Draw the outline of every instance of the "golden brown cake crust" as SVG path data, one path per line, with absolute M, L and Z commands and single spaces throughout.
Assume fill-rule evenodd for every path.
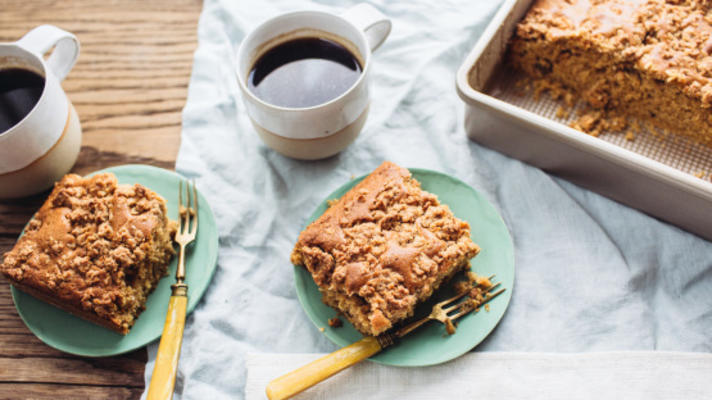
M 537 0 L 517 27 L 510 50 L 510 57 L 516 67 L 537 78 L 543 78 L 558 82 L 571 89 L 595 108 L 620 111 L 623 115 L 635 117 L 651 123 L 660 128 L 685 135 L 700 143 L 712 145 L 712 4 L 708 1 L 683 0 Z
M 293 264 L 305 266 L 322 292 L 324 301 L 344 314 L 355 327 L 364 334 L 375 336 L 389 329 L 396 323 L 412 315 L 416 304 L 430 297 L 440 284 L 466 265 L 480 251 L 470 238 L 469 225 L 453 216 L 447 206 L 439 204 L 436 196 L 424 191 L 407 170 L 389 162 L 385 162 L 372 173 L 329 207 L 323 215 L 307 227 L 300 235 L 291 257 Z
M 114 174 L 99 174 L 88 179 L 76 175 L 68 175 L 58 182 L 47 200 L 26 227 L 24 234 L 7 254 L 0 269 L 7 278 L 20 289 L 75 314 L 124 334 L 128 332 L 138 314 L 144 309 L 147 296 L 167 270 L 167 265 L 173 254 L 171 237 L 176 225 L 167 219 L 165 202 L 160 196 L 140 185 L 118 185 Z

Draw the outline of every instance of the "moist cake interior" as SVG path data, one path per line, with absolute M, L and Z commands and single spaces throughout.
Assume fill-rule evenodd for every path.
M 571 126 L 595 135 L 605 129 L 624 130 L 627 116 L 662 130 L 685 136 L 697 143 L 712 146 L 712 31 L 709 2 L 692 1 L 638 0 L 537 0 L 517 27 L 508 51 L 510 64 L 550 88 L 571 91 L 570 99 L 582 99 L 600 113 L 589 113 Z

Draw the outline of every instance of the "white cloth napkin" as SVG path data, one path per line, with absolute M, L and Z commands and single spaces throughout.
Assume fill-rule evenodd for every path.
M 247 32 L 269 17 L 294 9 L 319 9 L 337 12 L 357 3 L 348 0 L 335 4 L 304 0 L 275 0 L 255 2 L 228 0 L 206 0 L 198 28 L 198 44 L 183 119 L 182 141 L 176 169 L 195 179 L 216 215 L 220 237 L 218 268 L 206 295 L 187 320 L 175 399 L 243 399 L 246 379 L 246 352 L 328 353 L 336 349 L 310 322 L 297 302 L 289 254 L 298 234 L 318 203 L 352 176 L 368 173 L 386 159 L 404 166 L 434 169 L 460 178 L 485 195 L 500 211 L 514 238 L 517 276 L 510 307 L 499 325 L 477 351 L 506 351 L 582 352 L 623 350 L 712 351 L 712 244 L 699 238 L 467 140 L 463 128 L 464 106 L 454 91 L 455 72 L 499 6 L 492 0 L 443 0 L 373 1 L 373 5 L 394 20 L 392 34 L 374 56 L 371 113 L 359 138 L 340 155 L 314 163 L 286 159 L 263 145 L 251 126 L 239 96 L 234 61 L 238 45 Z M 150 380 L 157 344 L 150 345 L 146 381 Z
M 399 368 L 363 363 L 342 372 L 294 397 L 294 399 L 375 400 L 405 399 L 414 400 L 450 399 L 565 400 L 588 399 L 645 399 L 688 400 L 709 398 L 712 392 L 712 353 L 650 352 L 554 353 L 512 353 L 486 352 L 468 354 L 447 364 L 423 368 Z M 247 381 L 245 391 L 245 400 L 266 400 L 265 387 L 269 381 L 319 357 L 324 354 L 286 354 L 248 353 L 247 358 Z

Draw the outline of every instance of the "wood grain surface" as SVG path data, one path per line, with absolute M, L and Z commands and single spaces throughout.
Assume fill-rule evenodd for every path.
M 82 174 L 110 166 L 131 163 L 143 163 L 173 169 L 180 142 L 181 111 L 185 103 L 193 55 L 197 45 L 196 37 L 197 21 L 203 4 L 198 0 L 74 0 L 70 1 L 30 0 L 3 0 L 0 9 L 0 41 L 14 41 L 39 24 L 52 24 L 74 33 L 81 41 L 81 53 L 76 65 L 62 85 L 78 111 L 83 129 L 82 150 L 73 171 Z M 122 356 L 94 359 L 68 355 L 46 346 L 27 329 L 15 310 L 7 281 L 0 277 L 0 399 L 131 399 L 140 397 L 144 386 L 144 368 L 147 358 L 145 348 Z M 21 230 L 47 195 L 43 194 L 35 197 L 0 203 L 0 254 L 10 250 Z

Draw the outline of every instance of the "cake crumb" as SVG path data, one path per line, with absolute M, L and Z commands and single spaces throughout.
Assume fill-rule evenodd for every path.
M 703 178 L 706 174 L 705 171 L 701 170 L 696 173 L 695 172 L 695 177 L 699 178 Z
M 631 131 L 630 130 L 626 132 L 625 139 L 628 141 L 633 141 L 635 138 L 635 134 Z
M 568 118 L 569 114 L 569 113 L 563 106 L 559 106 L 556 111 L 556 117 L 561 119 L 565 119 Z
M 454 284 L 454 288 L 455 292 L 457 295 L 465 293 L 469 291 L 470 290 L 470 286 L 469 282 L 461 281 L 459 281 Z
M 584 112 L 578 119 L 570 124 L 570 126 L 585 133 L 587 133 L 593 136 L 597 136 L 600 134 L 600 130 L 595 129 L 598 127 L 600 120 L 600 113 L 594 112 Z
M 577 112 L 578 118 L 570 123 L 569 126 L 595 137 L 599 136 L 605 132 L 622 132 L 629 126 L 626 118 L 607 111 L 596 110 L 589 107 L 582 107 Z M 629 135 L 629 134 L 626 135 L 626 139 Z
M 339 328 L 343 326 L 343 323 L 341 319 L 337 316 L 336 317 L 330 318 L 328 321 L 328 325 L 333 328 Z
M 485 311 L 488 312 L 490 311 L 490 306 L 489 304 L 485 304 Z
M 475 282 L 476 282 L 478 286 L 480 286 L 484 288 L 488 288 L 492 286 L 492 285 L 489 279 L 486 277 L 477 276 Z
M 449 318 L 445 320 L 445 324 L 446 332 L 450 335 L 454 334 L 456 331 L 456 330 L 455 326 L 452 321 Z
M 468 295 L 471 299 L 477 303 L 481 303 L 485 298 L 482 291 L 479 287 L 475 287 L 474 286 Z
M 325 328 L 323 327 L 319 327 L 319 331 L 323 333 L 325 330 Z

